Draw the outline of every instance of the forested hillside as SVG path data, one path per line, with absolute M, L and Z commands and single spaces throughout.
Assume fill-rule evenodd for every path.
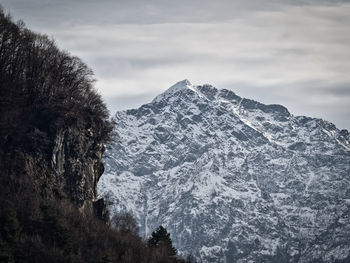
M 8 14 L 0 9 L 0 205 L 0 262 L 181 262 L 159 243 L 154 246 L 147 245 L 134 231 L 126 231 L 122 228 L 110 228 L 108 221 L 108 216 L 103 200 L 97 200 L 97 183 L 104 170 L 101 160 L 105 144 L 113 139 L 113 130 L 108 111 L 98 92 L 94 88 L 93 73 L 81 60 L 58 48 L 53 40 L 44 35 L 30 31 L 23 22 L 14 22 Z

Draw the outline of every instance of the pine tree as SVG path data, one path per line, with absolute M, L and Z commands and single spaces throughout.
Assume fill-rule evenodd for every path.
M 170 235 L 167 231 L 163 226 L 159 226 L 156 230 L 152 232 L 151 236 L 148 240 L 148 246 L 152 248 L 158 248 L 162 250 L 165 250 L 165 253 L 169 256 L 173 256 L 177 254 L 177 250 L 173 247 L 172 242 Z

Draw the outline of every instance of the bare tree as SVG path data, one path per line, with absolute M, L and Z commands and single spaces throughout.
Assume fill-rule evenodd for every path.
M 126 213 L 118 213 L 113 216 L 111 220 L 111 226 L 115 229 L 120 232 L 126 233 L 130 233 L 136 235 L 138 235 L 139 231 L 139 227 L 135 218 L 129 213 L 125 212 Z

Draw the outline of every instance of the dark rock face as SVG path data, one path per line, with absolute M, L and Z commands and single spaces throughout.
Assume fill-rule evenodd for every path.
M 139 109 L 120 112 L 116 114 L 119 139 L 106 154 L 105 162 L 106 170 L 99 185 L 101 196 L 107 199 L 111 213 L 127 210 L 132 212 L 139 220 L 142 234 L 148 236 L 158 225 L 164 225 L 169 231 L 176 247 L 180 252 L 193 254 L 203 262 L 346 262 L 350 254 L 349 236 L 350 232 L 350 140 L 348 131 L 340 131 L 332 124 L 324 120 L 292 115 L 281 105 L 265 105 L 255 101 L 241 98 L 229 90 L 219 90 L 208 85 L 194 86 L 184 81 L 175 85 L 148 104 Z
M 97 143 L 93 138 L 89 130 L 83 131 L 70 128 L 66 130 L 59 130 L 56 135 L 52 149 L 51 161 L 50 165 L 54 175 L 53 186 L 59 188 L 59 192 L 65 195 L 78 205 L 82 209 L 87 209 L 92 210 L 93 206 L 93 202 L 97 201 L 97 183 L 104 170 L 104 167 L 101 161 L 104 150 L 104 147 L 102 143 Z
M 1 156 L 1 165 L 4 181 L 7 177 L 11 181 L 20 183 L 20 181 L 26 178 L 30 178 L 30 182 L 37 193 L 44 198 L 48 198 L 65 199 L 73 202 L 83 212 L 88 212 L 99 211 L 99 218 L 106 218 L 106 212 L 102 201 L 97 199 L 97 183 L 104 170 L 104 167 L 101 160 L 104 149 L 103 143 L 98 141 L 93 133 L 93 128 L 82 129 L 81 125 L 61 125 L 60 121 L 52 120 L 48 129 L 39 130 L 37 127 L 31 127 L 24 135 L 20 133 L 13 133 L 5 136 L 1 143 L 0 158 Z

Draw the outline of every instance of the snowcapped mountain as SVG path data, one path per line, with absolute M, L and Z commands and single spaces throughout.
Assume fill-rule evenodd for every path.
M 265 105 L 255 101 L 239 97 L 233 92 L 225 89 L 219 90 L 209 85 L 196 86 L 185 80 L 176 84 L 151 102 L 136 109 L 117 112 L 116 117 L 119 139 L 106 153 L 104 161 L 106 170 L 99 183 L 100 196 L 106 198 L 111 214 L 121 211 L 130 211 L 139 221 L 142 235 L 146 237 L 159 225 L 165 226 L 169 232 L 176 248 L 183 254 L 192 254 L 203 262 L 312 262 L 349 262 L 350 258 L 350 142 L 348 130 L 339 130 L 332 124 L 323 120 L 290 114 L 285 107 L 278 105 Z

